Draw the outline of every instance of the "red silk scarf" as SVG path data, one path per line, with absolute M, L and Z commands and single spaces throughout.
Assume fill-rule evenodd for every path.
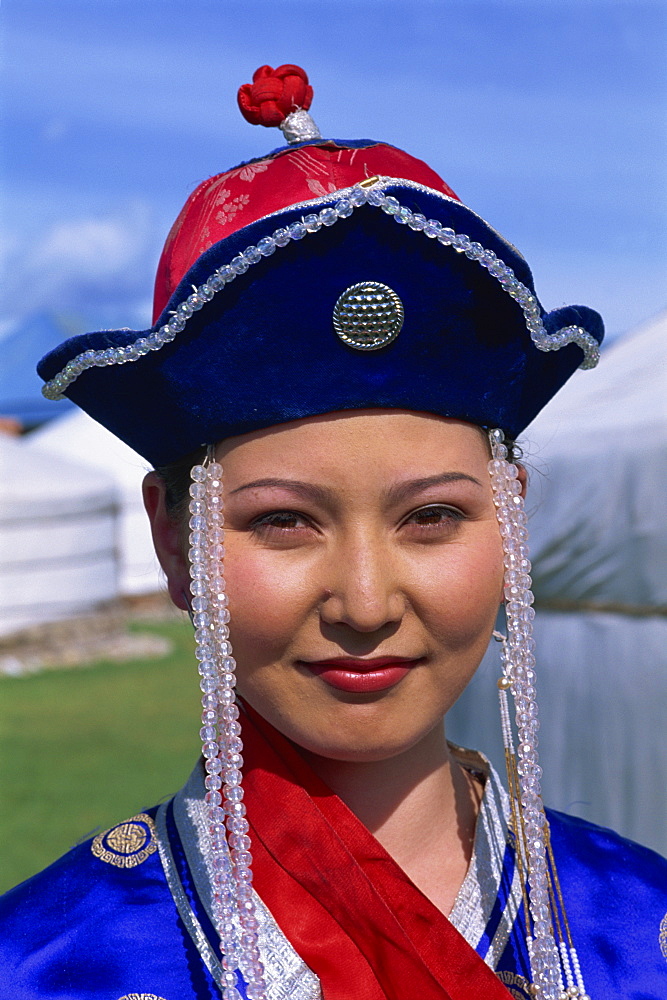
M 324 1000 L 402 1000 L 413 996 L 423 1000 L 509 1000 L 511 995 L 450 922 L 412 882 L 338 796 L 323 783 L 291 744 L 250 708 L 242 720 L 245 768 L 244 786 L 253 843 L 254 880 L 257 891 L 299 955 L 320 979 Z

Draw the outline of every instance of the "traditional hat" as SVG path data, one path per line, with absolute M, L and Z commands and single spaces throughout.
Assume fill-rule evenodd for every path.
M 109 330 L 73 337 L 46 356 L 38 366 L 49 399 L 66 395 L 156 465 L 179 459 L 205 443 L 315 414 L 362 408 L 404 408 L 458 418 L 488 427 L 502 427 L 511 438 L 521 431 L 576 369 L 595 364 L 604 327 L 597 313 L 580 305 L 545 312 L 536 297 L 530 269 L 517 250 L 466 205 L 428 165 L 385 142 L 322 139 L 306 110 L 313 94 L 304 71 L 292 65 L 261 68 L 239 94 L 240 109 L 253 122 L 281 125 L 291 144 L 204 181 L 188 199 L 167 240 L 156 276 L 154 325 L 146 331 Z

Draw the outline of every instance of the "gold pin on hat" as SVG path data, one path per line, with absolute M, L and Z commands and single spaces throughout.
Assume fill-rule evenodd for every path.
M 333 325 L 338 336 L 346 345 L 359 350 L 375 350 L 390 344 L 398 335 L 404 323 L 404 308 L 401 300 L 395 291 L 385 284 L 373 281 L 365 281 L 348 287 L 338 299 L 333 311 Z

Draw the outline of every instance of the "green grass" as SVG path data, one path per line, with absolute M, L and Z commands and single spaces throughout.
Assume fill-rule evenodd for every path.
M 161 659 L 119 663 L 101 662 L 86 668 L 55 670 L 20 678 L 0 678 L 0 893 L 37 872 L 95 829 L 103 829 L 171 795 L 184 783 L 197 758 L 200 704 L 191 628 L 183 621 L 156 624 L 141 623 L 137 629 L 165 635 L 174 645 L 173 653 Z

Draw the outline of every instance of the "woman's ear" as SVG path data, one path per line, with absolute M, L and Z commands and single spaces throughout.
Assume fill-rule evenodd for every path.
M 189 570 L 185 548 L 182 526 L 166 509 L 166 490 L 164 482 L 156 472 L 150 472 L 144 479 L 142 488 L 144 504 L 150 521 L 154 547 L 160 564 L 166 576 L 170 598 L 175 605 L 182 610 L 188 611 L 187 601 L 190 583 Z

